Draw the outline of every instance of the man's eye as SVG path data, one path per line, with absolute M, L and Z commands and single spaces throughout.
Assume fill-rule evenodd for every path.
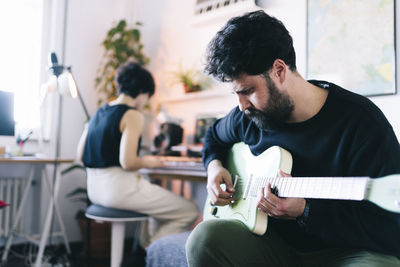
M 240 94 L 245 95 L 249 95 L 251 92 L 251 90 L 249 89 L 248 89 L 241 91 Z

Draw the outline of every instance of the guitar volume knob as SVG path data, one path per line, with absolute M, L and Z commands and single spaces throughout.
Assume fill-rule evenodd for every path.
M 215 216 L 217 214 L 218 210 L 219 209 L 215 206 L 212 206 L 210 210 L 211 215 Z

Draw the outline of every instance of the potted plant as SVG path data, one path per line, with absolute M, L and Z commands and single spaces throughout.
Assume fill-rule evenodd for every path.
M 184 69 L 180 66 L 178 70 L 173 72 L 171 72 L 171 85 L 177 84 L 181 84 L 183 87 L 185 93 L 188 93 L 200 91 L 203 89 L 203 84 L 201 80 L 201 74 L 199 71 L 192 69 Z
M 89 246 L 87 238 L 88 236 L 88 230 L 90 226 L 90 255 L 96 257 L 107 257 L 110 255 L 111 241 L 111 225 L 108 223 L 100 223 L 90 219 L 85 216 L 85 209 L 80 209 L 75 213 L 75 218 L 77 221 L 81 231 L 83 247 L 84 251 L 87 251 Z M 78 187 L 65 196 L 75 202 L 81 202 L 85 203 L 85 207 L 91 204 L 87 193 L 87 189 L 83 187 Z M 73 170 L 78 169 L 85 171 L 85 167 L 79 164 L 74 164 L 69 167 L 61 172 L 61 175 L 67 174 Z
M 114 78 L 118 67 L 129 61 L 134 61 L 144 66 L 149 63 L 149 58 L 143 53 L 143 45 L 141 41 L 141 36 L 139 28 L 142 24 L 140 22 L 136 22 L 135 27 L 128 27 L 126 20 L 120 20 L 117 24 L 108 31 L 105 39 L 103 40 L 102 45 L 104 48 L 104 53 L 101 62 L 97 71 L 97 76 L 95 81 L 95 85 L 97 90 L 101 96 L 97 103 L 100 105 L 107 101 L 111 100 L 117 96 L 117 90 Z

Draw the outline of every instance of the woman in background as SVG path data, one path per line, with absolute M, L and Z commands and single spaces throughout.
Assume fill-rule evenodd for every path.
M 140 157 L 138 154 L 142 132 L 144 125 L 144 118 L 142 111 L 149 98 L 154 94 L 155 88 L 153 77 L 147 70 L 135 63 L 127 63 L 118 69 L 116 79 L 118 90 L 118 98 L 98 109 L 91 119 L 87 128 L 83 133 L 78 146 L 78 158 L 82 160 L 87 170 L 87 186 L 89 198 L 93 203 L 108 207 L 135 211 L 151 216 L 149 223 L 148 230 L 142 231 L 141 244 L 144 248 L 158 238 L 171 234 L 182 232 L 188 230 L 198 216 L 198 208 L 194 203 L 170 192 L 157 185 L 152 184 L 136 172 L 141 168 L 150 168 L 162 166 L 163 162 L 155 157 L 149 156 Z

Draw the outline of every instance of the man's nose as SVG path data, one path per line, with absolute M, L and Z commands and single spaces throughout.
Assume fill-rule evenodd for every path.
M 237 95 L 239 104 L 239 107 L 240 111 L 243 111 L 250 107 L 251 105 L 250 101 L 245 96 Z

